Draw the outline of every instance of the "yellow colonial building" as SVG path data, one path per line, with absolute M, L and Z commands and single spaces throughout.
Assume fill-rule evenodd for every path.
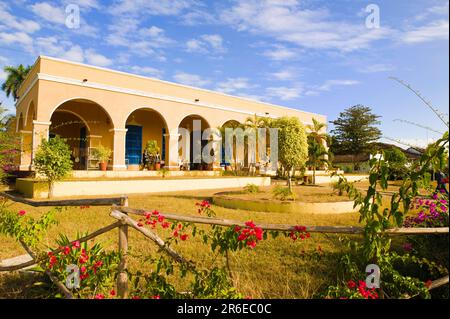
M 179 127 L 192 131 L 193 120 L 201 120 L 201 129 L 222 127 L 231 121 L 242 123 L 249 117 L 255 115 L 275 118 L 283 116 L 296 116 L 305 124 L 310 124 L 313 118 L 326 123 L 326 117 L 321 115 L 201 89 L 118 71 L 63 60 L 40 55 L 19 90 L 16 108 L 16 131 L 21 134 L 22 146 L 20 170 L 32 170 L 33 154 L 43 138 L 59 135 L 66 139 L 71 147 L 75 170 L 85 170 L 99 168 L 91 152 L 100 145 L 110 148 L 114 152 L 107 168 L 115 171 L 133 169 L 142 162 L 142 154 L 147 141 L 156 140 L 161 150 L 161 163 L 171 170 L 180 170 L 179 150 L 180 144 Z M 199 165 L 190 169 L 212 170 L 216 167 Z

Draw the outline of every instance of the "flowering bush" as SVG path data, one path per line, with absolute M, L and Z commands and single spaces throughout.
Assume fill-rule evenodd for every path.
M 58 241 L 59 249 L 53 252 L 51 251 L 46 254 L 48 258 L 44 264 L 44 267 L 50 270 L 62 283 L 66 283 L 67 277 L 73 274 L 67 270 L 67 266 L 76 266 L 73 271 L 79 270 L 79 287 L 74 287 L 72 293 L 76 296 L 82 298 L 90 298 L 103 299 L 99 297 L 115 295 L 115 274 L 120 260 L 118 252 L 105 252 L 100 244 L 97 243 L 90 247 L 85 243 L 80 244 L 79 240 L 71 243 L 66 236 L 60 236 Z
M 329 293 L 328 298 L 349 299 L 378 299 L 379 295 L 376 288 L 367 288 L 365 281 L 361 280 L 358 281 L 358 285 L 354 280 L 349 280 L 346 286 L 338 287 L 340 286 L 334 287 L 329 287 Z
M 416 216 L 410 216 L 406 217 L 404 223 L 404 227 L 448 227 L 449 225 L 448 196 L 442 193 L 434 193 L 431 198 L 416 198 L 410 208 L 414 209 L 419 211 Z

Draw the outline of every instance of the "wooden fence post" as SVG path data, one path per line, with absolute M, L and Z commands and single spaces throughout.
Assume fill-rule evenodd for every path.
M 128 238 L 128 225 L 122 224 L 119 228 L 119 252 L 121 255 L 120 263 L 118 269 L 118 273 L 117 284 L 118 294 L 119 298 L 128 298 L 128 285 L 127 262 Z M 126 196 L 122 196 L 121 201 L 121 206 L 128 207 L 128 199 Z

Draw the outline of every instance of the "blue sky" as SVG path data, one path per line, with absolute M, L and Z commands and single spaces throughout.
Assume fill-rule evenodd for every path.
M 42 54 L 149 76 L 246 97 L 327 115 L 329 120 L 335 119 L 342 110 L 357 103 L 372 107 L 375 113 L 382 116 L 381 128 L 385 136 L 401 140 L 414 145 L 423 145 L 427 139 L 437 138 L 436 133 L 394 120 L 403 119 L 442 131 L 446 128 L 411 92 L 387 77 L 395 76 L 408 82 L 428 98 L 444 113 L 449 113 L 449 5 L 447 0 L 410 0 L 382 1 L 342 0 L 333 1 L 305 0 L 249 0 L 211 1 L 189 0 L 123 0 L 111 1 L 89 0 L 35 1 L 0 1 L 0 65 L 32 64 L 38 55 Z M 71 4 L 78 6 L 80 13 L 80 27 L 68 28 L 67 23 L 66 7 Z M 371 3 L 379 9 L 379 25 L 366 24 L 367 17 L 372 13 L 365 10 Z M 0 99 L 10 110 L 14 110 L 14 102 L 1 92 Z M 0 82 L 6 77 L 0 70 Z

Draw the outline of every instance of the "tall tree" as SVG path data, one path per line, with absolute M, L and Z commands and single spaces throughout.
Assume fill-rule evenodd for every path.
M 334 142 L 335 140 L 333 151 L 335 153 L 345 153 L 353 155 L 352 158 L 353 166 L 355 156 L 370 149 L 370 144 L 378 140 L 382 136 L 380 129 L 375 126 L 380 124 L 379 120 L 380 116 L 373 114 L 371 108 L 361 105 L 356 105 L 347 109 L 340 113 L 338 119 L 330 122 L 334 125 L 334 129 L 330 131 L 334 136 Z
M 279 129 L 278 136 L 278 159 L 281 164 L 288 175 L 288 187 L 291 192 L 291 175 L 294 168 L 304 166 L 308 157 L 308 149 L 307 136 L 303 124 L 295 117 L 282 117 L 274 120 L 272 126 Z
M 311 166 L 313 170 L 313 177 L 312 182 L 315 186 L 316 182 L 316 170 L 322 166 L 328 163 L 326 156 L 328 153 L 326 149 L 323 144 L 319 142 L 315 139 L 313 135 L 309 135 L 307 139 L 308 141 L 308 156 L 307 165 Z
M 31 69 L 31 66 L 24 67 L 21 63 L 20 65 L 16 67 L 12 66 L 8 66 L 4 67 L 4 71 L 6 72 L 7 76 L 5 81 L 2 85 L 2 90 L 5 91 L 7 98 L 11 95 L 13 96 L 14 100 L 18 100 L 18 91 L 22 83 Z
M 319 144 L 321 144 L 328 139 L 328 135 L 322 130 L 326 127 L 326 123 L 323 123 L 319 121 L 314 118 L 312 118 L 312 124 L 308 124 L 307 127 L 308 131 L 308 136 L 310 136 L 314 138 Z

